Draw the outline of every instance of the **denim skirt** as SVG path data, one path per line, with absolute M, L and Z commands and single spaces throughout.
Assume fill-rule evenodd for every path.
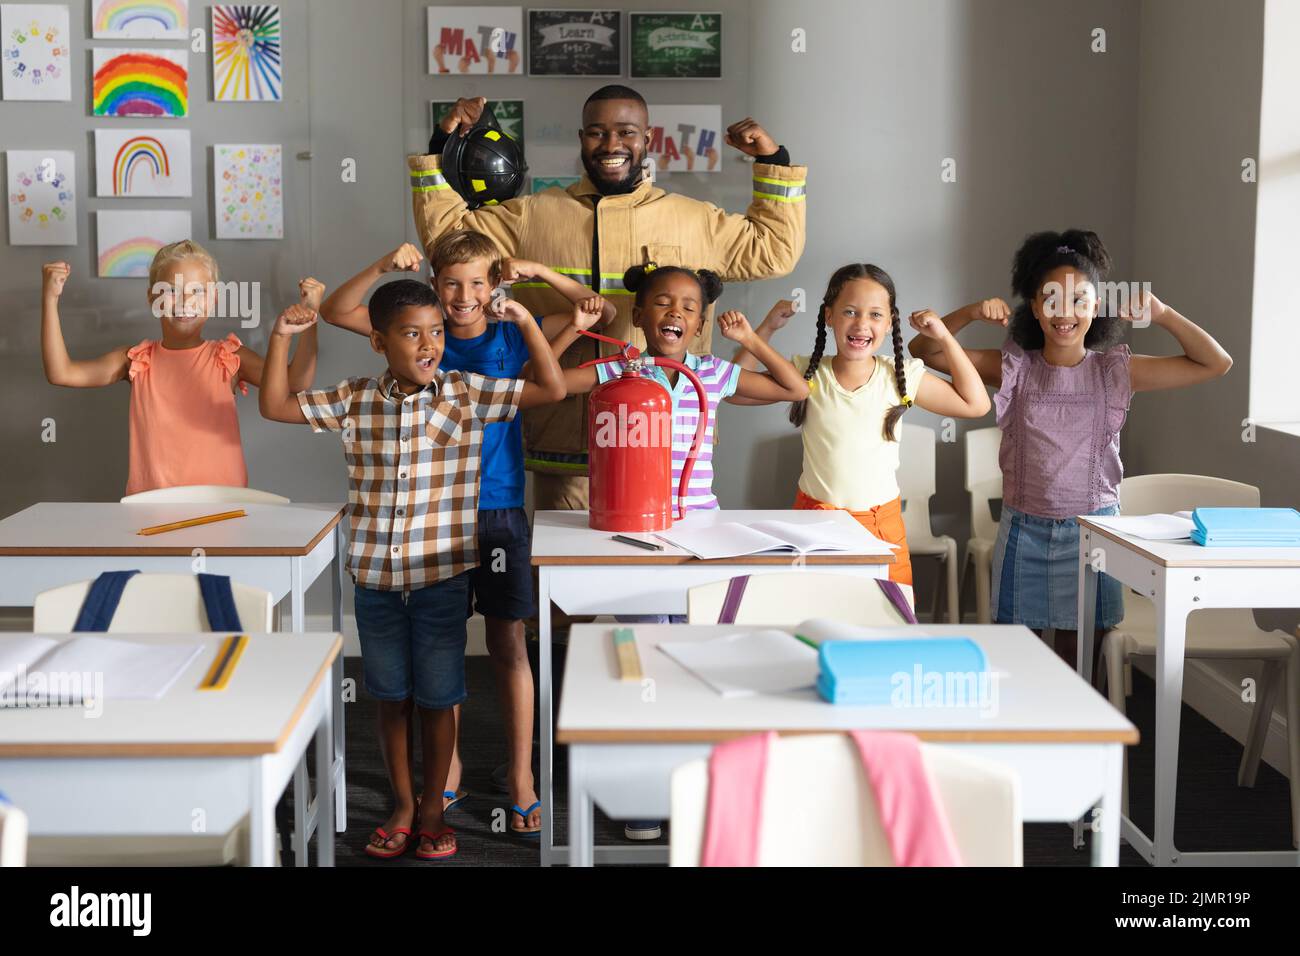
M 1075 518 L 1056 519 L 1026 514 L 1004 504 L 992 559 L 991 604 L 993 620 L 998 623 L 1017 623 L 1036 629 L 1077 630 L 1078 592 L 1079 529 Z M 1114 627 L 1123 617 L 1122 587 L 1118 581 L 1104 574 L 1098 574 L 1096 628 L 1103 629 Z M 1117 515 L 1118 505 L 1092 512 L 1097 515 Z

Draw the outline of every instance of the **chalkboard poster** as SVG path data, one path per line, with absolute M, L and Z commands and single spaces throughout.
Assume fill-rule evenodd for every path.
M 503 132 L 523 146 L 524 142 L 524 100 L 489 100 L 486 105 L 491 108 Z M 455 101 L 430 101 L 431 131 L 448 111 L 455 105 Z
M 623 71 L 621 62 L 622 40 L 620 12 L 616 10 L 543 10 L 528 10 L 529 41 L 528 46 L 529 74 L 535 76 L 621 76 Z
M 635 78 L 721 78 L 722 15 L 718 13 L 673 12 L 669 13 L 629 13 L 631 76 Z

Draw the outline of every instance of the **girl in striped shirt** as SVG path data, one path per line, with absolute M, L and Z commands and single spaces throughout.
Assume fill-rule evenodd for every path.
M 800 401 L 808 396 L 808 386 L 796 368 L 756 334 L 740 311 L 726 311 L 717 318 L 720 334 L 750 352 L 769 372 L 751 370 L 710 354 L 700 355 L 689 352 L 690 343 L 702 333 L 706 310 L 722 293 L 722 280 L 712 271 L 651 264 L 629 268 L 624 277 L 625 288 L 634 293 L 633 324 L 645 334 L 647 355 L 677 360 L 693 371 L 704 386 L 708 403 L 708 426 L 688 483 L 686 510 L 716 509 L 720 506 L 712 490 L 712 444 L 718 405 L 723 401 L 739 405 Z M 673 496 L 679 486 L 682 470 L 693 441 L 700 411 L 698 396 L 689 380 L 674 369 L 651 365 L 648 371 L 670 393 L 673 403 L 672 448 Z M 620 377 L 624 363 L 613 362 L 587 368 L 563 369 L 569 395 L 588 393 L 601 383 Z M 578 332 L 571 326 L 551 343 L 558 356 L 577 338 Z

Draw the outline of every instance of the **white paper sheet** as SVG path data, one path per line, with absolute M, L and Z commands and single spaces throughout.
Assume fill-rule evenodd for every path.
M 814 687 L 818 672 L 818 652 L 786 631 L 765 629 L 733 634 L 700 642 L 663 642 L 658 645 L 659 649 L 726 698 L 744 697 L 759 694 L 774 694 Z

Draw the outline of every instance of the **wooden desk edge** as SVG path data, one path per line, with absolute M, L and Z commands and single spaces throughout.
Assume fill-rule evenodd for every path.
M 1175 568 L 1277 568 L 1300 567 L 1300 560 L 1272 561 L 1267 559 L 1225 560 L 1212 558 L 1213 548 L 1205 548 L 1207 556 L 1206 560 L 1169 561 L 1154 554 L 1139 542 L 1125 538 L 1117 532 L 1094 523 L 1084 516 L 1075 518 L 1081 527 L 1101 535 L 1117 544 L 1142 555 L 1145 559 L 1160 567 Z
M 910 733 L 922 740 L 939 742 L 1002 743 L 1119 743 L 1132 746 L 1139 742 L 1140 734 L 1136 728 L 1125 730 L 993 731 L 961 730 L 918 730 L 902 728 L 889 728 L 891 732 Z M 556 733 L 556 742 L 562 744 L 608 743 L 614 744 L 706 742 L 718 742 L 748 736 L 761 731 L 728 729 L 708 730 L 701 729 L 679 730 L 561 730 Z M 841 732 L 833 728 L 781 729 L 777 731 L 781 736 Z
M 597 566 L 620 565 L 668 565 L 699 564 L 703 565 L 792 566 L 797 562 L 797 555 L 739 556 L 709 559 L 702 559 L 689 555 L 645 555 L 578 556 L 574 555 L 531 557 L 532 566 Z M 877 565 L 894 564 L 895 555 L 835 555 L 820 554 L 805 556 L 799 565 Z
M 157 557 L 192 556 L 193 547 L 116 547 L 94 548 L 25 546 L 21 547 L 0 547 L 0 556 L 71 557 L 84 556 Z M 202 549 L 207 556 L 263 557 L 268 556 L 304 556 L 310 553 L 326 535 L 336 529 L 346 510 L 346 506 L 341 506 L 327 524 L 302 548 L 249 548 L 207 547 Z
M 219 757 L 260 756 L 281 752 L 321 683 L 329 674 L 336 658 L 342 651 L 343 638 L 336 633 L 327 658 L 299 700 L 279 736 L 273 741 L 248 741 L 236 743 L 153 743 L 145 741 L 113 744 L 60 743 L 0 744 L 0 758 L 131 757 Z M 336 703 L 334 719 L 339 719 L 339 709 Z

